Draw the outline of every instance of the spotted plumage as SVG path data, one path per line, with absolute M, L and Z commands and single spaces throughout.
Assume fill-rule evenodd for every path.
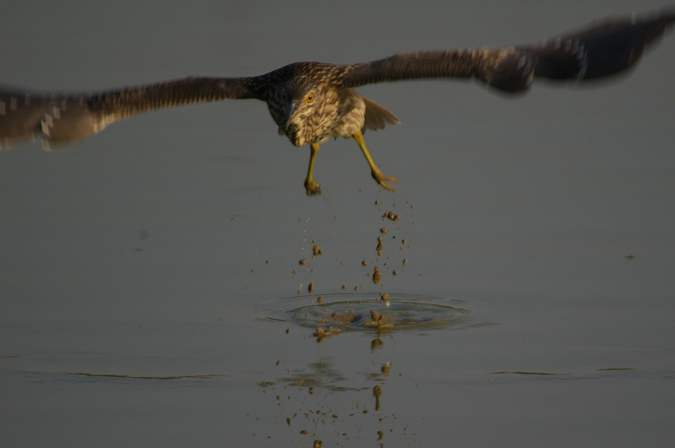
M 315 62 L 293 63 L 259 76 L 236 78 L 216 78 L 194 77 L 148 85 L 87 94 L 38 94 L 16 89 L 0 89 L 0 150 L 26 138 L 40 136 L 46 145 L 72 143 L 100 131 L 110 124 L 149 111 L 192 103 L 230 99 L 256 99 L 265 101 L 280 133 L 297 146 L 309 145 L 311 150 L 310 162 L 305 185 L 308 194 L 319 193 L 319 185 L 313 178 L 313 168 L 320 144 L 332 137 L 355 138 L 368 162 L 372 175 L 380 185 L 391 190 L 396 179 L 383 174 L 375 164 L 361 135 L 367 129 L 382 129 L 388 124 L 398 124 L 398 119 L 383 107 L 357 93 L 355 88 L 366 84 L 425 78 L 475 78 L 492 88 L 509 93 L 526 92 L 535 78 L 578 81 L 607 77 L 625 71 L 639 61 L 646 48 L 665 32 L 675 19 L 675 10 L 664 10 L 644 17 L 615 18 L 596 23 L 587 28 L 533 45 L 442 51 L 425 51 L 399 54 L 380 60 L 349 65 L 339 65 Z

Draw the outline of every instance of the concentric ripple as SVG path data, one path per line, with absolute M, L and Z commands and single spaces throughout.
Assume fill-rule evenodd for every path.
M 320 303 L 318 295 L 298 296 L 276 299 L 262 305 L 259 309 L 266 314 L 265 318 L 269 320 L 290 322 L 309 328 L 327 327 L 338 328 L 342 331 L 365 331 L 374 329 L 390 331 L 405 330 L 421 330 L 450 327 L 454 329 L 458 329 L 484 325 L 491 322 L 480 322 L 470 309 L 470 302 L 441 297 L 404 294 L 389 294 L 388 300 L 381 300 L 380 294 L 340 293 L 342 294 L 323 295 Z

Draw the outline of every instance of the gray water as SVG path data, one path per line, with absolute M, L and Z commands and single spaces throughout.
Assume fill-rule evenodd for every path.
M 323 144 L 315 170 L 324 195 L 308 199 L 302 186 L 309 152 L 279 137 L 263 102 L 232 101 L 161 111 L 116 124 L 72 148 L 45 153 L 38 142 L 0 153 L 0 435 L 3 447 L 278 446 L 388 446 L 671 446 L 675 437 L 675 188 L 674 115 L 675 40 L 671 35 L 627 77 L 585 87 L 536 86 L 523 98 L 507 99 L 470 82 L 414 82 L 369 86 L 358 91 L 396 113 L 403 124 L 364 135 L 374 158 L 385 173 L 399 178 L 396 194 L 377 187 L 355 142 L 341 139 Z M 11 1 L 0 5 L 0 83 L 40 90 L 84 91 L 147 83 L 192 75 L 233 76 L 260 74 L 297 60 L 355 63 L 405 51 L 534 42 L 613 14 L 646 11 L 663 6 L 653 1 L 477 2 L 136 2 L 81 2 Z M 438 326 L 418 324 L 398 329 L 348 328 L 318 342 L 311 327 L 285 311 L 332 302 L 388 311 L 376 298 L 388 292 L 393 305 L 408 301 L 463 310 Z M 377 285 L 370 279 L 375 265 L 384 275 Z M 400 215 L 399 222 L 381 218 L 388 209 Z M 377 236 L 384 236 L 382 256 L 376 255 Z M 320 245 L 323 254 L 312 258 L 312 246 Z

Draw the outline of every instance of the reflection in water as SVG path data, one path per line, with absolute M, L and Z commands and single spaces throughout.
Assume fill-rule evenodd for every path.
M 132 379 L 135 380 L 157 380 L 168 381 L 173 380 L 210 379 L 222 377 L 226 377 L 226 375 L 218 374 L 189 375 L 167 376 L 138 376 L 122 374 L 98 374 L 82 372 L 60 372 L 63 374 L 83 377 L 96 378 Z
M 334 335 L 340 334 L 340 329 L 335 327 L 328 327 L 328 329 L 327 330 L 322 327 L 317 327 L 315 333 L 312 335 L 317 338 L 317 342 L 320 343 L 325 339 L 330 337 Z
M 374 396 L 376 400 L 375 408 L 376 412 L 381 410 L 380 400 L 381 394 L 382 396 L 382 391 L 379 385 L 376 385 L 373 389 L 373 396 Z
M 360 434 L 365 427 L 374 432 L 366 439 L 384 448 L 388 434 L 395 434 L 397 438 L 408 437 L 407 425 L 400 421 L 396 409 L 387 409 L 383 400 L 388 380 L 392 381 L 392 362 L 369 362 L 359 370 L 347 372 L 348 364 L 335 362 L 332 358 L 322 356 L 317 360 L 288 370 L 274 381 L 259 383 L 264 393 L 270 394 L 273 400 L 269 404 L 280 410 L 276 422 L 267 422 L 264 429 L 279 428 L 269 437 L 280 443 L 288 437 L 296 444 L 298 440 L 306 446 L 313 440 L 320 440 L 324 443 L 343 445 L 355 437 L 362 442 Z M 319 343 L 331 340 L 331 344 L 361 342 L 360 338 L 346 337 L 341 335 L 362 333 L 367 337 L 366 348 L 375 360 L 375 353 L 383 349 L 388 338 L 407 337 L 428 332 L 475 328 L 493 323 L 481 318 L 476 306 L 466 301 L 435 296 L 389 293 L 361 293 L 355 292 L 317 295 L 302 295 L 271 300 L 257 305 L 257 310 L 268 321 L 294 324 L 312 331 L 312 335 Z M 396 379 L 403 373 L 397 372 Z
M 495 372 L 491 372 L 492 375 L 523 375 L 544 376 L 561 376 L 570 375 L 566 373 L 542 372 L 526 371 L 499 371 Z
M 394 423 L 397 417 L 395 412 L 384 413 L 381 401 L 386 378 L 389 374 L 390 362 L 378 369 L 369 364 L 366 370 L 357 375 L 349 376 L 342 372 L 331 358 L 324 357 L 303 367 L 291 370 L 284 376 L 273 382 L 259 382 L 262 391 L 270 396 L 270 405 L 280 410 L 279 420 L 274 426 L 280 429 L 280 433 L 273 435 L 277 442 L 287 434 L 296 437 L 319 438 L 314 440 L 314 446 L 320 446 L 329 437 L 333 438 L 337 437 L 346 441 L 358 436 L 363 428 L 376 427 L 376 433 L 372 435 L 372 440 L 383 442 L 386 433 L 396 431 L 400 426 L 400 422 Z M 372 387 L 372 382 L 378 383 Z
M 373 351 L 383 347 L 384 345 L 384 343 L 379 337 L 371 341 L 371 351 Z
M 348 379 L 340 373 L 330 360 L 326 359 L 321 359 L 320 361 L 309 363 L 306 368 L 291 371 L 289 375 L 278 380 L 284 383 L 291 386 L 303 388 L 307 388 L 310 393 L 314 392 L 315 388 L 334 391 L 363 390 L 366 388 L 352 387 L 341 385 Z
M 343 372 L 349 364 L 335 363 L 329 356 L 320 359 L 286 371 L 285 375 L 272 382 L 259 383 L 263 390 L 274 398 L 270 404 L 281 411 L 276 422 L 266 425 L 266 431 L 271 427 L 280 428 L 274 437 L 277 446 L 287 434 L 296 445 L 299 437 L 302 445 L 307 446 L 311 439 L 317 438 L 314 443 L 345 445 L 355 436 L 363 444 L 360 434 L 364 428 L 373 428 L 369 440 L 384 448 L 387 433 L 407 437 L 407 425 L 400 422 L 396 409 L 383 411 L 383 397 L 393 364 L 389 361 L 382 363 L 369 362 L 360 372 Z M 257 310 L 263 319 L 274 322 L 291 323 L 309 330 L 318 343 L 344 344 L 362 340 L 341 336 L 347 333 L 362 333 L 367 337 L 368 351 L 371 355 L 382 352 L 387 338 L 392 339 L 403 332 L 407 336 L 439 330 L 463 329 L 492 323 L 480 319 L 475 306 L 466 301 L 435 296 L 382 292 L 376 293 L 344 292 L 340 293 L 301 295 L 304 289 L 301 284 L 297 296 L 280 298 L 257 304 Z M 407 238 L 397 239 L 403 227 L 390 232 L 384 227 L 379 229 L 379 233 L 388 235 L 386 244 L 381 234 L 377 239 L 377 258 L 370 262 L 364 257 L 360 263 L 364 268 L 372 264 L 376 265 L 368 274 L 374 283 L 381 285 L 387 275 L 398 275 L 391 265 L 405 266 L 408 259 L 396 260 L 408 246 Z M 300 259 L 299 264 L 312 275 L 312 259 L 319 255 L 314 247 L 306 258 Z M 381 218 L 399 222 L 400 216 L 387 210 Z M 309 291 L 315 289 L 311 277 L 306 279 Z M 384 250 L 392 252 L 384 259 Z

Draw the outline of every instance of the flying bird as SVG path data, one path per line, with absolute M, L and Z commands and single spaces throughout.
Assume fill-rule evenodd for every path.
M 376 130 L 399 122 L 396 116 L 378 104 L 358 94 L 354 88 L 373 83 L 430 78 L 475 78 L 491 88 L 512 94 L 526 92 L 535 78 L 578 82 L 608 77 L 623 72 L 636 64 L 647 48 L 663 35 L 675 19 L 675 10 L 664 10 L 644 16 L 616 17 L 597 22 L 583 29 L 531 45 L 437 51 L 422 51 L 399 54 L 375 61 L 345 65 L 314 62 L 296 62 L 259 76 L 234 78 L 192 77 L 147 85 L 90 93 L 36 93 L 18 89 L 0 88 L 0 150 L 24 139 L 40 137 L 48 150 L 51 145 L 72 143 L 99 132 L 110 124 L 145 112 L 187 104 L 228 99 L 257 99 L 265 102 L 280 134 L 286 135 L 294 146 L 310 146 L 310 160 L 304 184 L 308 195 L 320 194 L 320 186 L 314 178 L 313 171 L 320 144 L 332 137 L 354 138 L 365 156 L 374 179 L 384 188 L 392 191 L 397 178 L 382 173 L 371 156 L 363 137 L 366 129 Z

